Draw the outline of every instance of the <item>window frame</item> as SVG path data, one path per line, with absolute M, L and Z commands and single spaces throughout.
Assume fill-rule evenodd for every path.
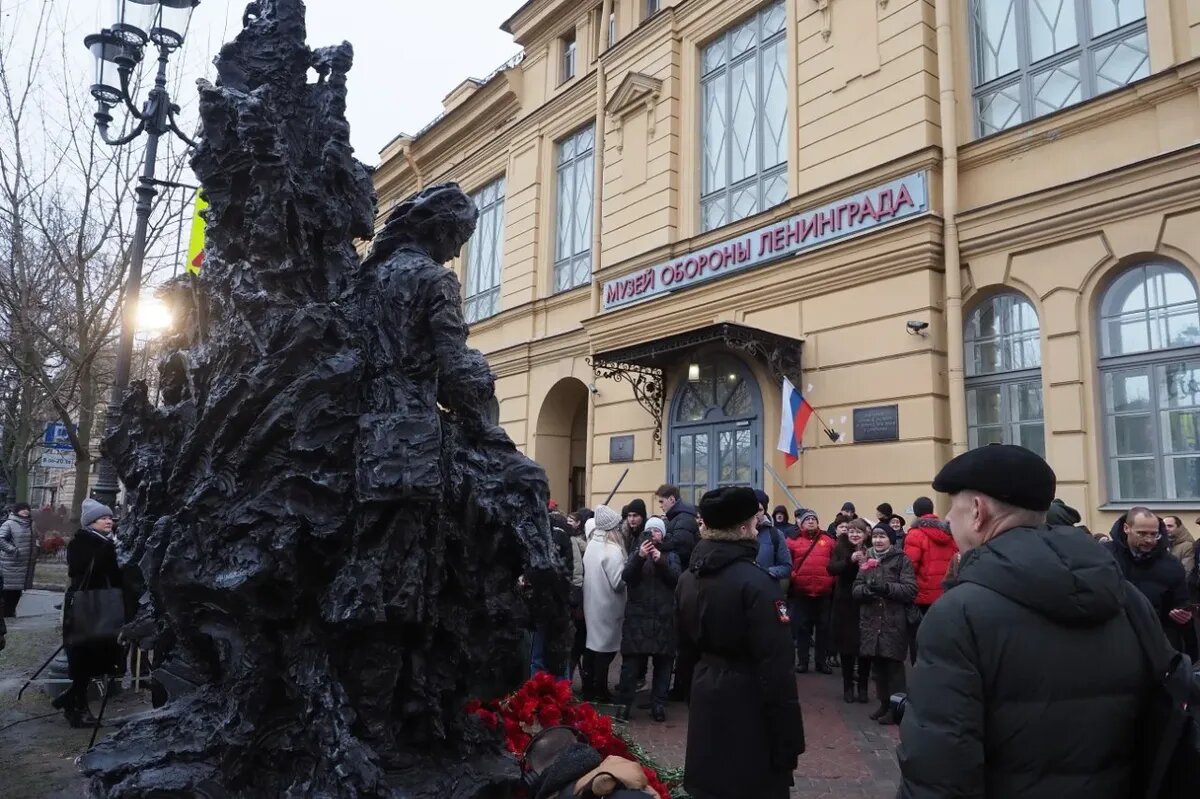
M 1141 18 L 1117 27 L 1098 36 L 1092 36 L 1091 0 L 1066 0 L 1075 4 L 1076 44 L 1061 51 L 1034 61 L 1032 55 L 1029 15 L 1029 0 L 1013 0 L 1017 66 L 1014 70 L 981 83 L 982 68 L 979 62 L 980 41 L 976 10 L 979 3 L 988 0 L 969 0 L 966 4 L 971 73 L 971 110 L 975 135 L 980 138 L 1004 132 L 1128 86 L 1151 75 L 1146 13 Z M 1140 35 L 1147 38 L 1146 75 L 1136 77 L 1121 87 L 1098 91 L 1095 58 L 1098 51 Z M 1033 79 L 1071 62 L 1079 62 L 1079 99 L 1051 111 L 1037 112 Z M 1020 120 L 994 130 L 985 130 L 980 102 L 982 98 L 1011 87 L 1018 87 Z
M 1164 414 L 1169 414 L 1172 409 L 1164 407 L 1160 394 L 1159 371 L 1171 365 L 1193 363 L 1200 365 L 1200 343 L 1171 347 L 1153 347 L 1149 340 L 1147 349 L 1137 352 L 1107 356 L 1104 306 L 1121 278 L 1133 271 L 1155 266 L 1164 267 L 1186 277 L 1192 288 L 1200 323 L 1200 288 L 1191 270 L 1176 262 L 1163 258 L 1155 258 L 1128 265 L 1113 273 L 1097 296 L 1094 330 L 1097 355 L 1097 403 L 1103 429 L 1102 450 L 1109 502 L 1116 505 L 1127 505 L 1133 503 L 1200 503 L 1200 491 L 1189 497 L 1169 497 L 1168 484 L 1174 482 L 1173 472 L 1167 468 L 1169 462 L 1180 456 L 1188 456 L 1187 452 L 1168 452 L 1164 437 Z M 1147 377 L 1149 403 L 1146 411 L 1115 411 L 1110 400 L 1110 382 L 1115 376 L 1135 374 Z M 1116 418 L 1148 415 L 1152 451 L 1144 454 L 1117 454 Z M 1120 464 L 1124 461 L 1143 461 L 1150 460 L 1154 465 L 1155 496 L 1124 496 L 1121 491 Z M 1169 302 L 1162 306 L 1146 307 L 1146 312 L 1181 304 Z M 1200 459 L 1200 449 L 1192 456 Z M 1138 286 L 1146 286 L 1143 280 Z
M 490 318 L 500 313 L 500 292 L 503 278 L 504 236 L 504 216 L 507 184 L 505 175 L 500 175 L 479 188 L 471 197 L 479 212 L 476 230 L 464 249 L 463 258 L 463 313 L 465 323 L 471 324 Z M 474 272 L 472 260 L 480 249 L 476 245 L 476 239 L 488 216 L 492 211 L 499 215 L 495 253 L 498 260 L 495 266 L 495 285 L 476 289 L 475 293 L 470 293 L 471 276 Z M 487 205 L 480 205 L 480 198 L 492 187 L 498 187 L 496 197 Z M 483 299 L 489 299 L 490 312 L 482 313 L 473 310 L 483 305 Z
M 642 5 L 643 15 L 643 20 L 651 18 L 662 10 L 661 0 L 644 0 Z
M 563 293 L 591 284 L 594 273 L 592 239 L 594 232 L 595 167 L 595 123 L 589 122 L 556 140 L 554 144 L 554 158 L 555 181 L 553 197 L 555 226 L 554 231 L 551 283 L 551 294 Z M 564 222 L 575 223 L 574 210 L 578 205 L 578 194 L 580 183 L 576 181 L 573 193 L 576 200 L 571 206 L 572 216 L 564 218 L 561 202 L 561 187 L 565 171 L 586 161 L 588 166 L 587 174 L 591 174 L 591 196 L 587 208 L 589 222 L 585 248 L 564 256 L 559 249 L 561 239 L 560 235 Z M 567 160 L 563 161 L 563 152 L 568 142 L 583 135 L 587 131 L 591 131 L 591 142 L 587 150 L 577 152 Z M 574 271 L 577 264 L 586 258 L 588 263 L 587 279 L 574 281 Z M 559 273 L 569 269 L 572 276 L 566 285 L 559 287 Z
M 786 202 L 790 194 L 787 182 L 790 161 L 788 123 L 792 111 L 787 86 L 788 72 L 784 73 L 784 158 L 780 163 L 764 168 L 765 84 L 763 69 L 763 52 L 782 43 L 785 65 L 787 61 L 787 10 L 785 0 L 771 0 L 726 27 L 698 48 L 699 79 L 698 90 L 698 151 L 699 232 L 706 233 L 765 212 Z M 755 172 L 735 181 L 733 177 L 734 166 L 731 115 L 734 104 L 732 69 L 751 61 L 756 64 L 755 109 Z M 705 193 L 704 188 L 707 157 L 707 142 L 706 127 L 708 120 L 705 107 L 706 85 L 718 81 L 722 83 L 725 96 L 725 132 L 722 157 L 724 161 L 724 186 Z M 730 57 L 732 34 L 752 19 L 758 26 L 753 46 L 746 51 Z M 753 186 L 758 191 L 756 210 L 744 216 L 735 216 L 733 201 L 735 194 Z M 776 6 L 783 10 L 784 22 L 781 29 L 763 37 L 762 22 L 768 10 Z M 724 42 L 727 51 L 722 64 L 706 72 L 704 68 L 704 53 L 719 42 Z M 710 202 L 722 198 L 725 209 L 724 221 L 709 228 L 705 212 Z M 778 202 L 768 204 L 767 184 L 778 177 L 784 180 L 784 197 Z
M 1021 428 L 1040 423 L 1042 430 L 1042 455 L 1046 452 L 1045 390 L 1042 382 L 1041 323 L 1037 308 L 1029 298 L 1017 291 L 1004 290 L 979 299 L 965 316 L 963 333 L 964 365 L 964 388 L 967 416 L 968 447 L 973 450 L 979 446 L 980 429 L 991 429 L 999 426 L 1003 432 L 1002 443 L 1024 445 L 1020 435 Z M 1005 301 L 1027 305 L 1037 322 L 1037 366 L 1003 369 L 983 374 L 969 374 L 969 365 L 974 363 L 974 345 L 981 340 L 973 335 L 973 324 L 976 317 L 988 305 L 995 306 Z M 1000 392 L 1000 419 L 998 424 L 981 424 L 977 421 L 972 423 L 971 416 L 977 405 L 971 401 L 976 391 L 997 388 Z M 1042 413 L 1040 419 L 1020 420 L 1017 416 L 1012 394 L 1019 386 L 1036 385 L 1039 394 Z M 1015 343 L 1033 331 L 1026 329 L 1015 331 L 1000 331 L 997 336 L 1003 348 L 1005 337 L 1011 337 Z M 999 319 L 1004 320 L 1009 316 L 997 307 L 996 312 Z
M 559 63 L 559 84 L 561 85 L 575 78 L 578 73 L 578 45 L 577 32 L 574 28 L 559 37 L 560 54 Z

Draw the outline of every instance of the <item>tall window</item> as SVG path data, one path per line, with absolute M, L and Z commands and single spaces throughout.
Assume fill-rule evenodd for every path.
M 1010 292 L 991 297 L 975 308 L 968 318 L 965 334 L 966 382 L 969 445 L 973 448 L 993 443 L 1018 444 L 1045 456 L 1043 399 L 1040 366 L 1040 329 L 1035 309 L 1025 297 Z
M 468 324 L 494 315 L 499 311 L 500 278 L 503 249 L 504 178 L 500 178 L 483 189 L 473 197 L 480 214 L 476 230 L 467 248 L 466 255 L 464 316 Z
M 743 219 L 780 203 L 787 199 L 787 120 L 785 2 L 772 2 L 752 17 L 717 37 L 701 53 L 701 85 L 702 167 L 701 206 L 702 228 L 706 231 Z
M 577 62 L 577 44 L 575 31 L 571 31 L 560 39 L 561 56 L 560 71 L 560 82 L 564 82 L 576 76 Z
M 1195 282 L 1181 266 L 1165 262 L 1139 265 L 1121 274 L 1104 293 L 1100 309 L 1100 364 L 1109 469 L 1110 496 L 1113 501 L 1168 500 L 1200 500 L 1200 309 Z
M 978 135 L 988 135 L 1123 86 L 1150 74 L 1144 0 L 970 0 L 974 61 L 974 95 Z
M 588 126 L 559 142 L 557 148 L 556 244 L 554 270 L 554 291 L 564 291 L 589 283 L 591 279 L 592 261 L 591 245 L 592 229 L 594 168 L 593 162 L 594 136 L 593 126 Z
M 660 11 L 660 0 L 645 0 L 645 10 L 644 17 L 649 18 Z

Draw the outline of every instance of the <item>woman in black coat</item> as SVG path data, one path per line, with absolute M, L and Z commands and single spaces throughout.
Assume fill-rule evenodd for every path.
M 117 561 L 115 546 L 108 536 L 113 528 L 112 510 L 96 501 L 89 499 L 83 502 L 80 527 L 67 547 L 68 574 L 70 582 L 65 597 L 66 618 L 64 622 L 64 636 L 68 631 L 71 605 L 77 591 L 115 587 L 124 590 L 125 586 Z M 90 681 L 94 678 L 122 674 L 124 669 L 124 649 L 116 637 L 96 643 L 64 646 L 68 661 L 68 672 L 72 685 L 51 704 L 62 711 L 72 727 L 92 726 L 95 722 L 87 705 L 87 692 Z M 126 595 L 126 621 L 130 616 L 130 601 Z
M 860 618 L 861 654 L 871 657 L 881 707 L 870 716 L 883 724 L 896 724 L 896 719 L 890 707 L 890 698 L 895 692 L 904 692 L 906 683 L 904 663 L 909 648 L 908 609 L 916 599 L 917 587 L 913 563 L 902 550 L 891 544 L 886 532 L 877 528 L 872 532 L 870 556 L 861 566 L 853 588 L 853 596 L 861 601 Z
M 860 653 L 860 602 L 853 597 L 853 586 L 861 565 L 868 557 L 867 552 L 871 529 L 863 519 L 856 519 L 849 523 L 848 533 L 840 534 L 827 568 L 828 572 L 836 577 L 832 603 L 832 621 L 831 642 L 834 650 L 839 656 L 843 679 L 844 701 L 867 703 L 871 658 Z
M 681 572 L 680 560 L 676 552 L 664 552 L 659 549 L 665 535 L 665 526 L 661 519 L 653 518 L 646 523 L 644 532 L 627 560 L 623 573 L 627 594 L 621 641 L 622 663 L 617 698 L 620 719 L 627 720 L 630 714 L 638 676 L 645 673 L 647 661 L 653 662 L 651 698 L 652 718 L 659 723 L 666 720 L 665 706 L 667 701 L 677 643 L 674 614 L 674 594 Z

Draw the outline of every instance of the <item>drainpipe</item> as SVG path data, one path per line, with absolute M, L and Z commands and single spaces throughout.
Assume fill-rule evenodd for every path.
M 959 181 L 957 148 L 958 142 L 954 63 L 953 59 L 954 35 L 952 24 L 952 0 L 936 0 L 935 9 L 940 98 L 944 234 L 944 266 L 946 299 L 945 310 L 948 363 L 950 421 L 952 453 L 957 455 L 967 450 L 966 403 L 964 381 L 963 313 L 959 234 L 957 222 Z
M 416 177 L 417 183 L 417 191 L 423 190 L 424 186 L 424 176 L 420 170 L 412 153 L 412 146 L 408 145 L 403 151 L 406 162 Z
M 601 294 L 599 282 L 595 279 L 594 272 L 599 271 L 602 241 L 601 235 L 603 180 L 605 156 L 605 140 L 606 71 L 600 56 L 611 46 L 608 21 L 612 12 L 612 0 L 603 0 L 599 23 L 598 50 L 596 61 L 596 101 L 594 131 L 594 163 L 592 241 L 591 245 L 593 272 L 591 284 L 591 315 L 599 315 Z M 597 393 L 588 390 L 588 423 L 586 450 L 585 495 L 590 507 L 594 490 L 595 426 Z M 594 385 L 594 375 L 588 382 L 589 386 Z M 589 346 L 589 352 L 594 356 L 594 349 Z

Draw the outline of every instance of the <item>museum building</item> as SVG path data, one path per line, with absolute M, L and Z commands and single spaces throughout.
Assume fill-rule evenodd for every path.
M 400 135 L 384 149 L 375 175 L 382 218 L 403 197 L 434 182 L 457 180 L 480 206 L 479 229 L 453 267 L 461 278 L 472 344 L 485 353 L 497 378 L 497 419 L 522 449 L 547 469 L 554 497 L 564 508 L 600 502 L 621 481 L 613 505 L 651 494 L 664 481 L 678 483 L 689 499 L 718 484 L 756 485 L 789 506 L 778 483 L 827 518 L 848 499 L 866 516 L 882 500 L 905 510 L 952 454 L 991 442 L 1016 442 L 1044 453 L 1060 477 L 1059 495 L 1098 528 L 1135 503 L 1182 514 L 1200 508 L 1200 1 L 1174 0 L 529 0 L 501 25 L 524 51 L 489 77 L 465 80 L 445 98 L 443 114 L 416 135 Z M 815 407 L 799 461 L 789 469 L 777 448 L 784 377 Z

